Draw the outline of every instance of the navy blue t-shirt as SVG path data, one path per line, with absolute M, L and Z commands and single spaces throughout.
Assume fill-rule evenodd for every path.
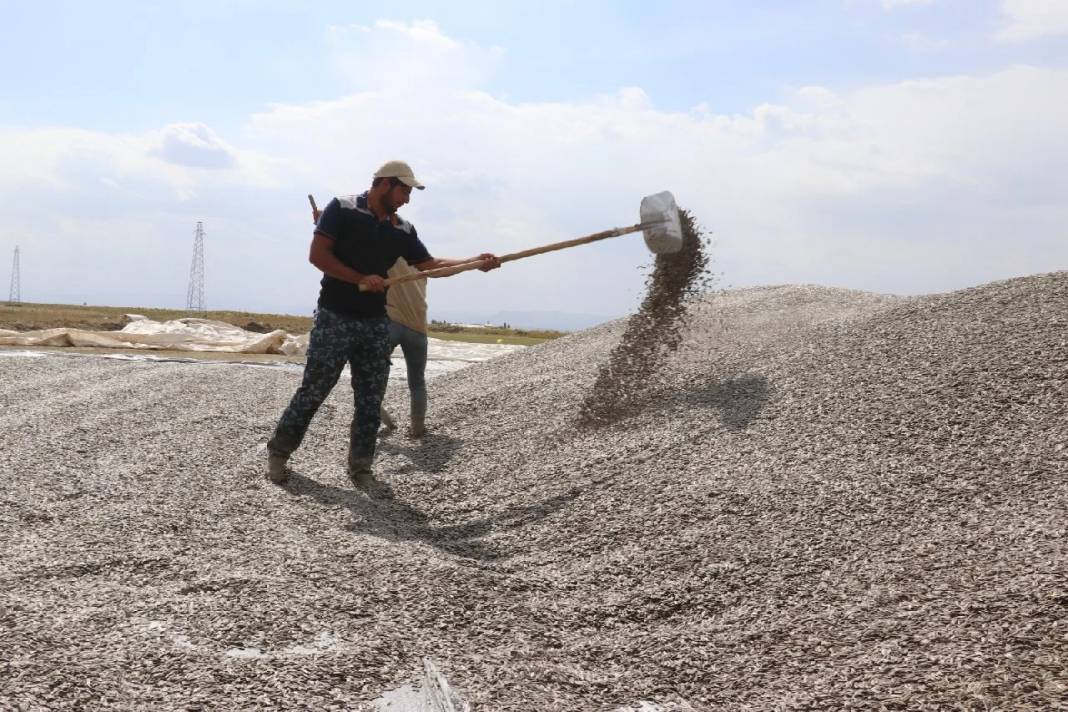
M 366 192 L 360 195 L 333 198 L 321 214 L 315 231 L 333 239 L 333 254 L 344 264 L 362 274 L 376 274 L 384 278 L 399 256 L 404 258 L 410 265 L 429 260 L 431 256 L 419 238 L 413 225 L 396 215 L 396 224 L 389 221 L 380 222 L 368 208 Z M 386 298 L 384 293 L 360 292 L 357 285 L 324 275 L 318 305 L 336 313 L 359 317 L 373 317 L 385 315 Z

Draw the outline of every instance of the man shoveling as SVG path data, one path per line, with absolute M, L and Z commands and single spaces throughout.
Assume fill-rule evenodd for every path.
M 419 438 L 425 434 L 428 399 L 425 374 L 428 357 L 428 324 L 427 319 L 426 279 L 404 281 L 390 286 L 386 293 L 386 311 L 389 318 L 390 354 L 400 345 L 406 366 L 410 405 L 410 422 L 408 433 L 410 437 Z M 388 271 L 390 281 L 419 272 L 402 257 Z M 389 432 L 396 430 L 397 424 L 383 404 L 380 414 L 382 423 Z M 318 223 L 321 215 L 312 196 L 308 195 L 312 210 L 313 223 Z
M 267 476 L 274 484 L 286 481 L 288 459 L 301 443 L 313 416 L 334 387 L 346 363 L 350 365 L 354 398 L 354 412 L 350 432 L 348 471 L 354 485 L 366 488 L 374 485 L 372 466 L 381 419 L 380 410 L 387 383 L 390 366 L 389 320 L 386 315 L 385 281 L 388 271 L 401 256 L 419 271 L 460 266 L 479 261 L 478 268 L 487 271 L 500 266 L 497 256 L 487 253 L 464 260 L 433 258 L 418 236 L 414 226 L 397 215 L 397 210 L 409 201 L 412 189 L 424 189 L 406 162 L 390 160 L 375 172 L 370 190 L 360 195 L 335 198 L 326 206 L 316 226 L 308 260 L 324 273 L 302 383 L 281 417 L 269 442 Z

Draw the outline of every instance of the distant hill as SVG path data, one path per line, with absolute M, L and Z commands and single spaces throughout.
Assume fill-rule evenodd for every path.
M 533 330 L 540 329 L 548 329 L 562 331 L 580 331 L 617 318 L 612 316 L 556 311 L 500 311 L 492 313 L 455 310 L 439 310 L 431 308 L 430 318 L 457 323 L 502 325 L 506 323 L 513 328 Z

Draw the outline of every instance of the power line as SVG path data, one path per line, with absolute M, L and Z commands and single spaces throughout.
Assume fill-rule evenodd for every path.
M 195 311 L 204 311 L 204 232 L 202 222 L 197 221 L 193 255 L 190 271 L 189 283 L 187 295 L 187 309 Z
M 8 302 L 12 304 L 21 304 L 20 283 L 20 264 L 19 260 L 20 254 L 20 250 L 17 245 L 14 250 L 14 254 Z

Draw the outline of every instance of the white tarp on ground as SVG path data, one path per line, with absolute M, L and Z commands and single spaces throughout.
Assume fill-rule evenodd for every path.
M 134 315 L 127 315 L 130 322 L 118 331 L 97 331 L 69 328 L 61 328 L 24 332 L 0 330 L 0 345 L 39 347 L 98 347 L 103 348 L 295 355 L 303 354 L 307 345 L 307 335 L 295 337 L 282 330 L 277 330 L 264 334 L 251 332 L 223 322 L 194 318 L 186 318 L 163 322 L 158 322 Z
M 46 348 L 67 347 L 95 347 L 113 349 L 161 350 L 196 352 L 216 352 L 302 356 L 307 351 L 308 335 L 294 336 L 280 329 L 264 334 L 247 331 L 223 322 L 193 318 L 157 322 L 138 315 L 126 315 L 130 322 L 121 331 L 97 331 L 63 328 L 26 332 L 0 330 L 0 346 L 12 346 Z M 525 347 L 517 345 L 472 343 L 429 338 L 428 343 L 428 361 L 425 372 L 427 378 L 433 378 L 471 364 L 487 360 Z M 391 380 L 406 380 L 406 369 L 402 354 L 398 347 L 392 357 Z M 41 355 L 31 352 L 19 352 L 23 355 Z

